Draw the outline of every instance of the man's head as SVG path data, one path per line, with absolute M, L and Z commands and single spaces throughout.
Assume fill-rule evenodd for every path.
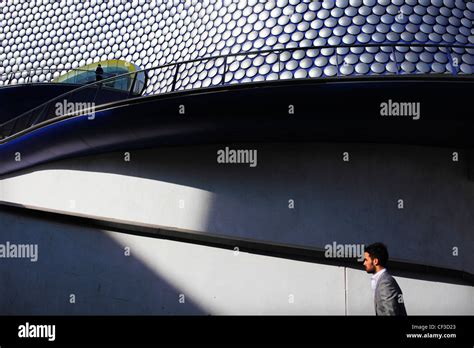
M 385 268 L 389 258 L 388 251 L 385 245 L 381 243 L 375 243 L 365 247 L 364 258 L 364 262 L 363 264 L 367 273 L 376 273 L 382 269 Z
M 98 64 L 98 67 L 101 67 L 101 64 Z

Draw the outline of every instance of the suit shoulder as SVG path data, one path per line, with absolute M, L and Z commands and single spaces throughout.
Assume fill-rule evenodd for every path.
M 379 282 L 385 284 L 389 284 L 398 288 L 399 288 L 398 284 L 396 280 L 390 273 L 386 272 L 383 273 L 381 277 L 380 276 Z

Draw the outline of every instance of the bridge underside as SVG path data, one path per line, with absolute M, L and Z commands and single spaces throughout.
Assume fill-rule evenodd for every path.
M 316 80 L 284 81 L 238 85 L 165 94 L 112 103 L 98 107 L 95 114 L 63 119 L 50 122 L 10 140 L 6 139 L 0 146 L 1 175 L 6 173 L 60 158 L 110 151 L 171 145 L 204 144 L 226 142 L 271 141 L 322 141 L 387 143 L 472 148 L 474 142 L 472 113 L 469 105 L 474 83 L 471 78 L 432 77 L 428 78 L 402 76 L 395 78 L 349 78 L 345 80 Z M 418 107 L 419 116 L 402 114 L 402 110 L 411 111 L 411 105 Z M 402 103 L 398 117 L 394 115 L 394 103 Z M 383 116 L 384 106 L 389 106 L 389 116 Z M 22 160 L 18 161 L 18 153 L 22 154 Z

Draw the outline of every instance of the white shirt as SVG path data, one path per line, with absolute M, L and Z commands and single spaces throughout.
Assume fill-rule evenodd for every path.
M 371 283 L 372 289 L 375 293 L 376 285 L 377 287 L 377 283 L 380 277 L 386 270 L 385 268 L 374 274 L 371 278 Z

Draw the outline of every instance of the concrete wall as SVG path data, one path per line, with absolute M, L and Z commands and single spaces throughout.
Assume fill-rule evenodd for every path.
M 36 263 L 25 259 L 0 259 L 0 314 L 65 314 L 182 314 L 203 315 L 214 314 L 321 314 L 334 315 L 355 314 L 370 315 L 374 314 L 370 276 L 363 271 L 252 254 L 191 244 L 73 226 L 30 217 L 24 217 L 0 211 L 0 242 L 38 244 L 38 259 Z M 474 314 L 474 287 L 395 276 L 403 290 L 408 314 Z M 75 294 L 75 303 L 70 303 L 70 294 Z M 185 303 L 180 303 L 180 294 L 185 295 Z M 130 256 L 125 255 L 125 247 L 130 248 Z
M 466 153 L 458 149 L 369 144 L 349 144 L 283 143 L 279 144 L 236 144 L 167 148 L 131 152 L 130 162 L 124 161 L 124 153 L 113 153 L 55 162 L 5 177 L 0 181 L 0 200 L 57 210 L 186 229 L 206 233 L 321 249 L 330 243 L 368 243 L 380 240 L 388 245 L 392 258 L 413 262 L 474 272 L 474 182 L 468 179 Z M 217 164 L 216 152 L 226 146 L 237 149 L 258 149 L 257 166 L 252 168 L 244 164 Z M 452 152 L 459 151 L 459 162 L 452 162 Z M 342 153 L 347 151 L 351 159 L 344 163 Z M 398 199 L 404 199 L 404 209 L 398 209 Z M 294 199 L 295 209 L 289 209 L 289 199 Z M 459 248 L 458 256 L 453 255 L 453 247 Z

